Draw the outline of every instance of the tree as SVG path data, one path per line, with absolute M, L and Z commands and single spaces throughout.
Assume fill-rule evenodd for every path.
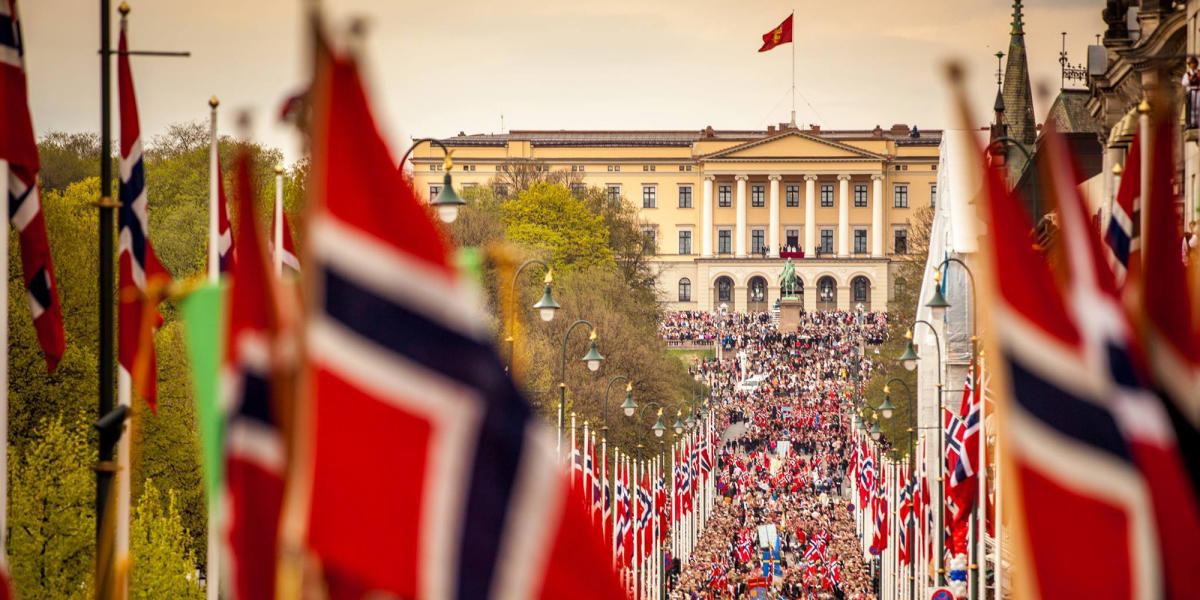
M 457 247 L 484 247 L 491 243 L 504 240 L 506 232 L 504 221 L 504 198 L 496 195 L 492 190 L 476 186 L 462 191 L 461 196 L 466 204 L 460 208 L 458 217 L 448 228 Z
M 516 195 L 529 189 L 538 183 L 549 183 L 562 186 L 568 189 L 572 189 L 583 181 L 582 174 L 565 169 L 553 170 L 543 161 L 535 159 L 527 159 L 513 158 L 498 164 L 497 173 L 489 182 L 491 188 L 502 187 L 509 196 Z
M 607 191 L 597 186 L 587 189 L 583 197 L 586 206 L 593 212 L 602 216 L 605 225 L 609 233 L 608 245 L 613 250 L 616 262 L 626 281 L 634 291 L 653 293 L 653 286 L 649 284 L 652 274 L 648 258 L 653 255 L 653 246 L 641 228 L 642 222 L 638 217 L 638 210 L 623 197 L 615 199 L 610 198 Z
M 503 205 L 503 220 L 510 240 L 547 253 L 556 271 L 562 272 L 571 269 L 613 264 L 613 250 L 607 245 L 608 233 L 602 217 L 589 210 L 582 200 L 573 196 L 562 186 L 545 183 L 537 183 Z
M 44 136 L 38 143 L 39 156 L 42 168 L 39 175 L 42 192 L 62 192 L 71 184 L 94 176 L 99 177 L 99 160 L 101 153 L 100 135 L 93 133 L 77 133 L 51 132 Z
M 189 545 L 194 536 L 183 525 L 178 509 L 174 490 L 163 494 L 151 479 L 146 479 L 143 492 L 138 502 L 130 530 L 130 547 L 132 558 L 132 567 L 130 573 L 130 598 L 134 600 L 156 600 L 162 598 L 171 598 L 200 600 L 205 595 L 198 582 L 198 572 L 194 554 Z
M 12 454 L 13 460 L 9 461 L 11 482 L 10 551 L 12 573 L 16 591 L 24 598 L 54 599 L 84 598 L 92 565 L 94 542 L 94 477 L 90 467 L 94 459 L 87 438 L 87 421 L 80 415 L 67 418 L 61 415 L 41 419 L 31 433 L 31 442 Z
M 920 287 L 925 274 L 925 269 L 929 248 L 934 212 L 934 208 L 926 206 L 915 211 L 912 217 L 908 220 L 909 230 L 907 253 L 893 258 L 900 264 L 895 273 L 895 279 L 904 281 L 900 294 L 894 294 L 889 311 L 894 313 L 911 315 L 915 313 L 919 299 Z

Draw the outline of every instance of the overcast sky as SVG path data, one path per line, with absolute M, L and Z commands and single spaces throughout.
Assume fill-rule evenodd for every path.
M 965 61 L 979 119 L 985 117 L 995 96 L 995 51 L 1008 49 L 1011 6 L 1007 0 L 872 0 L 816 1 L 610 0 L 595 2 L 529 0 L 432 2 L 325 0 L 331 24 L 342 28 L 351 16 L 370 17 L 365 63 L 378 117 L 397 157 L 412 136 L 501 131 L 501 114 L 505 129 L 644 129 L 759 128 L 789 119 L 791 46 L 758 54 L 762 36 L 795 9 L 797 122 L 831 128 L 868 128 L 903 123 L 929 129 L 949 125 L 941 65 L 952 55 Z M 282 100 L 304 86 L 307 69 L 300 0 L 133 0 L 129 31 L 132 49 L 190 50 L 191 59 L 134 57 L 133 68 L 145 138 L 162 132 L 171 123 L 207 118 L 207 99 L 215 93 L 222 101 L 221 133 L 233 133 L 233 110 L 253 109 L 258 140 L 281 148 L 291 161 L 298 156 L 293 134 L 273 121 Z M 26 0 L 21 3 L 34 123 L 40 135 L 50 131 L 99 131 L 98 3 L 79 0 Z M 1067 31 L 1071 60 L 1082 63 L 1087 46 L 1103 28 L 1101 0 L 1030 0 L 1024 10 L 1033 86 L 1058 90 L 1060 32 Z M 1052 98 L 1035 96 L 1039 122 Z

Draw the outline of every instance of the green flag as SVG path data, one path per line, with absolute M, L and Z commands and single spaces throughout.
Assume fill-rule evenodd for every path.
M 223 310 L 224 286 L 210 283 L 197 288 L 181 301 L 181 312 L 186 343 L 191 365 L 196 412 L 205 470 L 206 487 L 210 503 L 216 501 L 223 475 L 223 443 L 222 438 L 223 418 L 220 408 L 220 372 L 224 348 L 224 336 L 225 320 Z

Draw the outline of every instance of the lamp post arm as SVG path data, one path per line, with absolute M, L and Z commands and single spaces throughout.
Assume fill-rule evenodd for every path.
M 561 358 L 560 380 L 559 384 L 560 400 L 558 410 L 558 428 L 557 445 L 559 450 L 561 450 L 562 437 L 564 421 L 565 401 L 565 366 L 566 362 L 565 355 L 568 340 L 572 331 L 578 326 L 584 324 L 588 325 L 594 332 L 595 326 L 589 321 L 581 319 L 572 323 L 568 328 L 563 339 Z
M 448 157 L 451 152 L 444 143 L 437 139 L 433 138 L 421 138 L 416 140 L 415 140 L 402 157 L 397 168 L 402 171 L 405 162 L 416 148 L 421 144 L 427 142 L 439 146 Z
M 914 337 L 915 335 L 915 326 L 918 324 L 923 324 L 929 327 L 934 336 L 937 359 L 937 365 L 938 385 L 939 391 L 942 387 L 942 375 L 941 371 L 942 359 L 940 336 L 934 326 L 929 322 L 922 319 L 918 319 L 914 321 Z M 939 406 L 941 401 L 939 397 Z
M 956 263 L 961 266 L 968 276 L 970 284 L 970 299 L 972 318 L 971 324 L 972 332 L 972 345 L 974 346 L 977 341 L 978 324 L 977 315 L 978 292 L 976 283 L 973 272 L 965 262 L 955 257 L 947 257 L 939 267 L 944 283 L 948 267 L 952 263 Z
M 615 375 L 607 384 L 604 396 L 603 409 L 604 434 L 606 440 L 608 417 L 608 400 L 612 385 L 616 382 L 622 380 L 628 382 L 632 382 L 627 376 L 621 375 Z
M 517 285 L 520 276 L 525 269 L 533 264 L 537 264 L 549 269 L 548 264 L 538 259 L 529 259 L 520 265 L 514 274 L 510 288 L 508 307 L 508 334 L 506 337 L 509 347 L 509 368 L 511 372 L 515 354 L 515 340 L 514 336 L 515 328 L 515 300 Z

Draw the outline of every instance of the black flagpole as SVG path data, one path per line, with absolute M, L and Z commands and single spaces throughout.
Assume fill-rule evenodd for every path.
M 121 434 L 126 414 L 125 406 L 114 407 L 115 374 L 114 313 L 114 210 L 120 204 L 112 198 L 111 57 L 119 53 L 111 48 L 111 0 L 100 0 L 100 32 L 101 118 L 100 199 L 96 204 L 99 209 L 99 326 L 98 419 L 95 424 L 99 434 L 98 462 L 93 466 L 96 474 L 95 526 L 97 535 L 94 583 L 98 600 L 110 600 L 115 597 L 117 578 L 115 559 L 115 518 L 107 518 L 112 483 L 117 467 L 113 459 L 114 451 Z M 168 56 L 187 57 L 189 52 L 129 51 L 128 55 Z M 123 1 L 119 9 L 123 15 L 128 13 L 129 6 Z

